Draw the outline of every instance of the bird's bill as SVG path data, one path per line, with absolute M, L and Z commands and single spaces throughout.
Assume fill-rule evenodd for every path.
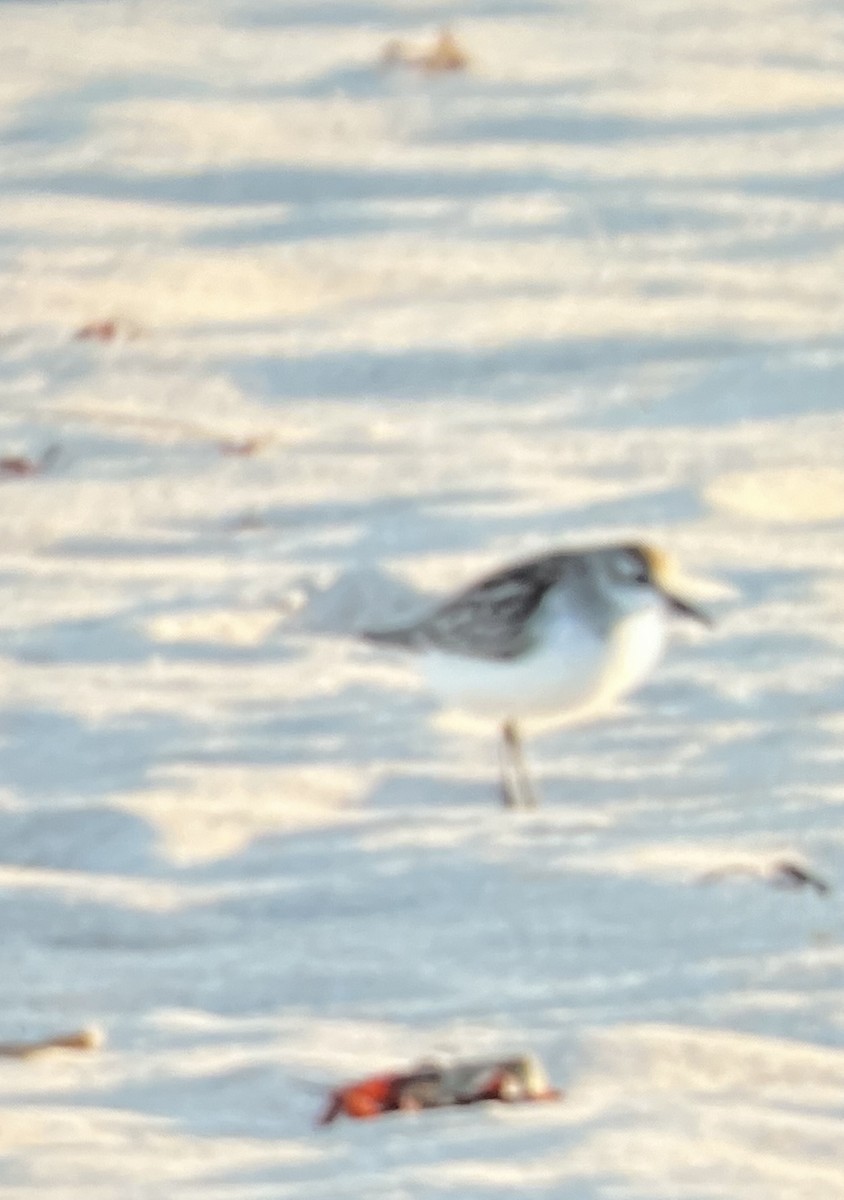
M 652 584 L 662 595 L 670 612 L 676 615 L 694 620 L 707 627 L 711 627 L 713 623 L 710 617 L 700 609 L 677 596 L 673 589 L 675 585 L 683 586 L 686 578 L 680 576 L 676 568 L 674 560 L 663 552 L 653 547 L 648 547 L 645 553 L 650 571 Z
M 713 622 L 709 616 L 701 610 L 667 591 L 662 591 L 671 613 L 695 620 L 707 627 L 711 627 Z

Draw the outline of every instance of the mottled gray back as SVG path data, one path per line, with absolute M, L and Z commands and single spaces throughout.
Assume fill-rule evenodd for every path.
M 369 631 L 363 635 L 367 640 L 418 650 L 434 648 L 459 655 L 501 661 L 513 659 L 530 649 L 537 633 L 532 621 L 550 589 L 565 579 L 566 587 L 571 589 L 573 602 L 577 592 L 588 607 L 591 581 L 587 557 L 578 552 L 546 555 L 503 569 L 467 588 L 437 608 L 432 614 L 411 626 L 393 630 Z

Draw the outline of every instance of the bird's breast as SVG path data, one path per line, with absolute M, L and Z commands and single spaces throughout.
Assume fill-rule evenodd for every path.
M 620 621 L 605 639 L 581 622 L 559 616 L 547 624 L 532 649 L 517 658 L 501 661 L 472 658 L 436 650 L 426 652 L 421 663 L 428 683 L 448 704 L 500 720 L 530 717 L 555 717 L 561 721 L 570 720 L 605 706 L 641 683 L 657 663 L 665 644 L 665 618 L 657 610 L 633 614 Z
M 519 657 L 506 660 L 491 660 L 465 657 L 434 650 L 424 655 L 423 667 L 428 683 L 449 704 L 501 720 L 536 715 L 557 715 L 562 718 L 587 702 L 599 685 L 605 668 L 606 644 L 593 632 L 578 622 L 557 620 L 548 624 L 533 647 Z

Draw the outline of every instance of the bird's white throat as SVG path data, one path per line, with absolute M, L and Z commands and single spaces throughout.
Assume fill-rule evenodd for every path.
M 608 703 L 634 689 L 649 676 L 663 654 L 667 638 L 668 622 L 664 610 L 655 606 L 649 606 L 639 611 L 632 613 L 616 624 L 610 636 L 606 658 L 604 685 L 601 690 L 601 700 Z

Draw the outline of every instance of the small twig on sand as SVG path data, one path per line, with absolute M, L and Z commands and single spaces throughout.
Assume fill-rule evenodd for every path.
M 222 455 L 246 457 L 254 455 L 271 446 L 278 439 L 269 432 L 241 438 L 223 435 L 221 431 L 198 423 L 146 413 L 88 408 L 68 408 L 56 409 L 50 416 L 54 419 L 70 418 L 119 428 L 145 430 L 166 436 L 211 443 Z
M 750 864 L 734 864 L 708 871 L 698 878 L 700 883 L 707 884 L 719 881 L 730 876 L 741 875 L 758 878 L 775 887 L 785 890 L 796 890 L 803 887 L 809 887 L 820 895 L 828 895 L 832 889 L 829 883 L 806 868 L 789 860 L 780 860 L 766 867 Z
M 769 881 L 773 886 L 785 889 L 797 889 L 805 886 L 813 889 L 820 895 L 825 895 L 831 892 L 831 885 L 820 877 L 801 866 L 789 861 L 781 861 L 774 864 L 769 873 Z

